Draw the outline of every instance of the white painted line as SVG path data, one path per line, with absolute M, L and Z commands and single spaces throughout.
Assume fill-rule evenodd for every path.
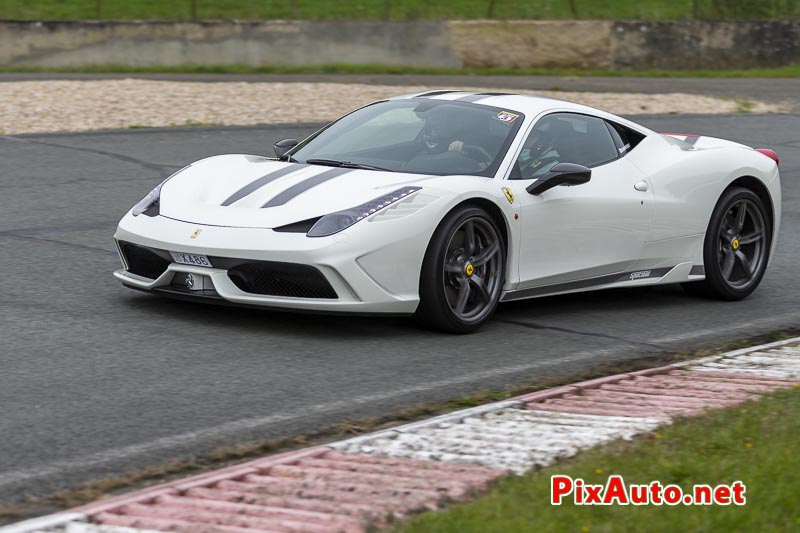
M 755 376 L 767 377 L 783 379 L 789 379 L 800 376 L 800 374 L 792 374 L 787 372 L 767 370 L 763 369 L 749 368 L 734 367 L 727 365 L 722 365 L 710 364 L 702 367 L 692 368 L 692 370 L 701 371 L 709 371 L 722 372 L 720 371 L 734 372 L 740 374 L 747 374 Z
M 394 438 L 398 433 L 405 432 L 415 431 L 424 427 L 451 422 L 457 422 L 467 417 L 500 410 L 509 407 L 519 406 L 523 403 L 515 400 L 506 400 L 453 412 L 417 422 L 405 424 L 374 433 L 354 437 L 342 441 L 338 441 L 327 445 L 333 449 L 342 450 L 351 446 L 360 444 L 377 439 L 386 438 Z
M 700 371 L 725 371 L 751 375 L 788 379 L 800 377 L 800 349 L 796 346 L 799 339 L 794 339 L 754 347 L 709 358 L 703 358 L 685 368 Z
M 740 336 L 743 330 L 747 330 L 754 331 L 761 330 L 765 327 L 776 326 L 772 329 L 778 329 L 785 326 L 788 323 L 795 323 L 800 317 L 800 312 L 792 312 L 783 314 L 777 317 L 771 317 L 753 320 L 743 323 L 738 323 L 726 326 L 699 330 L 689 333 L 682 333 L 678 335 L 663 337 L 656 339 L 650 339 L 649 342 L 656 344 L 661 344 L 679 342 L 683 342 L 694 339 L 701 339 L 705 337 L 717 336 L 723 333 L 732 332 Z M 764 346 L 771 346 L 783 343 L 797 342 L 799 338 L 796 338 L 785 341 L 779 341 L 763 345 Z M 734 350 L 728 354 L 734 354 L 741 350 Z
M 562 413 L 550 411 L 544 411 L 532 409 L 528 409 L 525 411 L 530 417 L 535 416 L 544 422 L 548 422 L 552 419 L 556 421 L 560 424 L 573 424 L 583 426 L 590 426 L 594 425 L 607 426 L 617 423 L 626 425 L 632 420 L 641 420 L 642 422 L 663 423 L 663 419 L 655 418 L 628 417 L 605 415 L 595 415 L 572 413 Z
M 391 439 L 398 435 L 398 432 L 393 429 L 388 429 L 390 430 L 381 431 L 364 435 L 360 435 L 352 438 L 327 444 L 328 447 L 340 451 L 351 446 L 357 446 L 371 441 L 377 439 Z
M 35 531 L 44 531 L 62 526 L 70 522 L 81 521 L 86 521 L 87 517 L 84 513 L 64 512 L 44 516 L 20 522 L 6 526 L 0 528 L 0 533 L 31 533 Z
M 796 337 L 790 339 L 744 348 L 702 358 L 675 363 L 671 366 L 684 367 L 688 365 L 701 365 L 710 362 L 715 362 L 721 359 L 730 358 L 755 352 L 785 346 L 791 344 L 795 344 L 800 343 L 800 337 Z
M 515 400 L 506 400 L 453 412 L 442 415 L 421 421 L 407 424 L 393 428 L 396 432 L 412 432 L 422 428 L 443 423 L 451 423 L 460 421 L 466 418 L 501 410 L 511 407 L 517 407 L 522 406 L 522 402 Z
M 781 355 L 774 352 L 756 352 L 749 354 L 740 356 L 730 359 L 731 362 L 740 361 L 754 362 L 763 363 L 767 365 L 786 366 L 796 367 L 800 366 L 800 356 Z

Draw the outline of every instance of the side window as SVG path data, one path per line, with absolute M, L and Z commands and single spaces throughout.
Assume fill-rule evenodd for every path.
M 606 124 L 611 134 L 620 155 L 624 155 L 630 151 L 644 139 L 645 135 L 624 126 L 606 120 Z
M 570 113 L 555 113 L 541 118 L 536 124 L 526 139 L 517 161 L 517 169 L 512 170 L 511 179 L 528 179 L 540 177 L 558 163 L 574 163 L 589 167 L 598 166 L 618 158 L 620 153 L 611 132 L 603 120 L 592 116 Z

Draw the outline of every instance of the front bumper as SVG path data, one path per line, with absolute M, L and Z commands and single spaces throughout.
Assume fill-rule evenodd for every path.
M 154 279 L 130 272 L 122 254 L 124 268 L 115 272 L 114 276 L 130 288 L 177 297 L 219 303 L 278 308 L 291 310 L 365 314 L 413 314 L 418 306 L 419 273 L 425 246 L 420 246 L 419 234 L 386 242 L 383 223 L 364 222 L 350 228 L 345 232 L 324 238 L 308 238 L 304 234 L 276 232 L 270 229 L 209 226 L 188 223 L 161 216 L 151 217 L 144 216 L 132 217 L 129 213 L 120 223 L 114 237 L 118 243 L 124 242 L 155 250 L 201 254 L 234 263 L 238 260 L 306 265 L 319 271 L 335 293 L 335 297 L 320 298 L 277 296 L 245 292 L 231 279 L 228 268 L 206 267 L 171 263 Z M 194 281 L 190 289 L 184 283 L 187 274 L 191 274 Z

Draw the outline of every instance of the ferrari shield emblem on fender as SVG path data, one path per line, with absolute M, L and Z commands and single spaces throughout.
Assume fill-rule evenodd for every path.
M 201 229 L 197 229 L 191 234 L 190 238 L 195 239 L 198 237 L 202 230 Z
M 509 188 L 508 188 L 503 187 L 502 190 L 505 196 L 511 205 L 514 201 L 514 196 L 512 192 Z

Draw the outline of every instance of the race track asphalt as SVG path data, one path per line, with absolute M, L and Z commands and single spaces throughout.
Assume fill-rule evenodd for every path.
M 0 504 L 48 493 L 87 480 L 255 439 L 305 432 L 324 425 L 382 414 L 424 402 L 442 401 L 475 391 L 584 372 L 596 367 L 741 339 L 800 325 L 800 239 L 800 115 L 641 116 L 638 120 L 655 129 L 714 135 L 778 150 L 783 162 L 784 214 L 779 249 L 760 289 L 744 302 L 724 303 L 692 298 L 673 287 L 611 291 L 556 297 L 501 305 L 495 319 L 475 336 L 452 336 L 423 331 L 406 319 L 324 317 L 215 307 L 166 300 L 125 289 L 110 275 L 119 264 L 111 239 L 118 217 L 172 170 L 201 157 L 230 152 L 270 154 L 273 141 L 314 131 L 314 125 L 152 130 L 0 137 L 0 270 L 4 284 L 0 298 Z

